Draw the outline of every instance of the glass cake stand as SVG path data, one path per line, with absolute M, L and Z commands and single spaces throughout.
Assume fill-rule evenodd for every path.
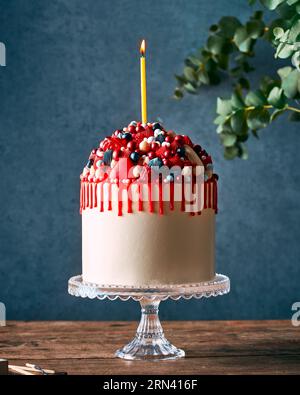
M 180 285 L 162 285 L 155 287 L 143 287 L 143 288 L 124 286 L 116 286 L 100 285 L 84 282 L 81 275 L 70 278 L 68 285 L 68 293 L 74 296 L 93 299 L 96 298 L 102 300 L 106 298 L 112 300 L 120 299 L 124 301 L 131 299 L 140 302 L 141 308 L 141 319 L 135 336 L 133 340 L 121 349 L 117 350 L 115 355 L 120 358 L 129 360 L 144 359 L 174 359 L 186 356 L 182 349 L 177 348 L 166 339 L 158 316 L 159 306 L 160 302 L 169 299 L 177 300 L 181 298 L 188 299 L 195 298 L 199 299 L 205 297 L 205 298 L 227 294 L 230 290 L 230 281 L 228 277 L 217 273 L 214 280 L 208 282 L 184 284 Z

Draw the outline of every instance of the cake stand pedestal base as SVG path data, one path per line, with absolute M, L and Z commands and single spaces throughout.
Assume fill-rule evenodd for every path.
M 135 336 L 133 340 L 121 349 L 117 350 L 115 355 L 120 358 L 129 360 L 144 359 L 174 359 L 185 356 L 185 352 L 182 350 L 177 348 L 168 341 L 165 337 L 158 315 L 160 300 L 143 299 L 140 301 L 141 307 L 141 319 Z
M 131 298 L 141 303 L 141 319 L 135 336 L 133 340 L 115 353 L 117 357 L 128 360 L 147 360 L 174 359 L 186 356 L 185 352 L 177 348 L 166 339 L 158 316 L 159 306 L 160 302 L 169 298 L 175 300 L 182 298 L 187 299 L 196 298 L 198 299 L 227 294 L 230 289 L 230 281 L 228 277 L 217 273 L 214 279 L 208 282 L 170 285 L 160 285 L 153 287 L 134 287 L 117 285 L 101 285 L 84 282 L 81 275 L 70 278 L 68 285 L 68 291 L 71 295 L 79 297 L 97 298 L 101 300 L 107 298 L 114 301 L 118 298 L 125 301 Z

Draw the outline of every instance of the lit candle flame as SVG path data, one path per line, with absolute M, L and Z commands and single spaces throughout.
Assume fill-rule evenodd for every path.
M 143 40 L 140 47 L 140 52 L 142 56 L 145 56 L 146 44 L 144 38 Z

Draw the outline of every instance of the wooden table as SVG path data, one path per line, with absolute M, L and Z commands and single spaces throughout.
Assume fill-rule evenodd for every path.
M 12 364 L 24 364 L 28 362 L 40 364 L 45 368 L 52 368 L 72 374 L 226 374 L 300 374 L 300 327 L 293 327 L 290 321 L 179 321 L 163 322 L 163 326 L 168 339 L 186 351 L 186 357 L 178 360 L 154 362 L 144 361 L 124 361 L 114 357 L 114 351 L 129 341 L 134 334 L 137 326 L 137 322 L 70 322 L 60 321 L 38 322 L 8 322 L 7 327 L 0 327 L 0 358 L 7 358 Z

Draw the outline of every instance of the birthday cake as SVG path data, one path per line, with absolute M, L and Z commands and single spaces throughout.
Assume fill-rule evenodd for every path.
M 215 217 L 217 210 L 217 175 L 213 173 L 212 159 L 201 146 L 193 144 L 189 137 L 166 129 L 157 122 L 144 124 L 132 121 L 127 127 L 117 130 L 110 136 L 101 141 L 98 148 L 93 149 L 81 175 L 80 210 L 82 217 L 82 249 L 83 281 L 93 284 L 140 287 L 177 284 L 196 283 L 212 280 L 215 276 L 214 259 Z

